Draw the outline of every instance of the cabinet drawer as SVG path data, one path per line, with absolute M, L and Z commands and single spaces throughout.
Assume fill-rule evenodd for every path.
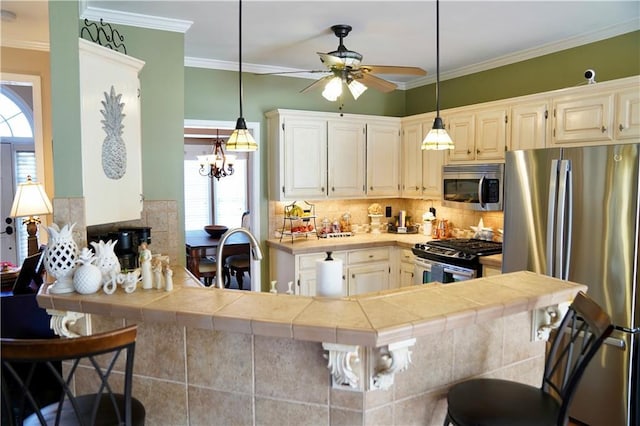
M 348 253 L 348 260 L 350 265 L 358 263 L 376 261 L 385 260 L 389 260 L 390 256 L 389 252 L 389 248 L 377 248 L 375 249 L 367 249 L 352 251 Z
M 304 255 L 299 255 L 299 270 L 306 270 L 311 269 L 315 270 L 316 266 L 316 262 L 319 260 L 323 260 L 327 257 L 326 252 L 322 252 L 320 253 L 316 253 Z M 338 259 L 343 261 L 343 266 L 345 263 L 345 253 L 341 252 L 332 252 L 332 258 L 338 260 Z
M 400 261 L 402 262 L 411 263 L 413 264 L 415 257 L 414 253 L 409 249 L 401 249 L 400 254 Z

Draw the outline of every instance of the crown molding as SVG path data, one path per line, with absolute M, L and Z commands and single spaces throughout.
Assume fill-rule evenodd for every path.
M 633 19 L 619 25 L 612 26 L 596 31 L 576 36 L 560 41 L 502 56 L 494 59 L 463 67 L 440 74 L 440 81 L 456 78 L 475 73 L 519 62 L 591 43 L 635 31 L 640 30 L 640 21 Z M 426 85 L 436 83 L 436 75 L 429 75 L 414 80 L 405 84 L 406 88 L 410 89 Z
M 175 19 L 125 12 L 118 11 L 88 6 L 87 0 L 79 0 L 79 14 L 80 18 L 95 21 L 102 19 L 106 22 L 150 29 L 184 33 L 192 26 L 193 22 L 191 21 Z

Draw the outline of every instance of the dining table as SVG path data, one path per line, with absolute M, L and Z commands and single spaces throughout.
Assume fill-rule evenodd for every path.
M 186 262 L 187 268 L 196 278 L 200 279 L 199 268 L 199 264 L 201 259 L 206 257 L 215 258 L 221 237 L 213 237 L 203 230 L 185 230 Z M 227 257 L 234 255 L 245 254 L 250 255 L 250 240 L 245 234 L 239 233 L 235 233 L 228 237 L 223 248 L 222 259 L 223 266 Z

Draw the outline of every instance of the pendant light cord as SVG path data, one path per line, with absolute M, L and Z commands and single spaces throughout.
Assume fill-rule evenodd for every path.
M 238 72 L 239 78 L 239 97 L 240 117 L 243 117 L 243 97 L 242 74 L 242 0 L 239 0 L 239 74 Z
M 439 99 L 439 0 L 436 0 L 436 112 L 436 116 L 439 117 L 440 102 Z

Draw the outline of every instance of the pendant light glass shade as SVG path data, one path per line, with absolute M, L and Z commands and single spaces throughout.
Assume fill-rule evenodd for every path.
M 342 93 L 342 79 L 337 76 L 330 79 L 323 90 L 322 95 L 327 100 L 332 102 L 337 100 Z
M 349 82 L 347 86 L 348 88 L 355 100 L 357 100 L 359 96 L 367 90 L 367 88 L 368 87 L 356 80 L 353 80 Z
M 454 145 L 444 126 L 441 118 L 439 114 L 439 42 L 439 0 L 436 0 L 436 117 L 432 128 L 423 141 L 421 147 L 422 150 L 437 150 L 454 149 Z
M 258 146 L 248 129 L 244 118 L 240 117 L 237 121 L 236 128 L 227 140 L 226 145 L 227 151 L 232 151 L 249 152 L 258 150 Z
M 239 97 L 240 115 L 237 120 L 236 127 L 232 134 L 230 136 L 226 144 L 227 151 L 256 151 L 258 146 L 251 134 L 248 130 L 243 115 L 243 97 L 242 74 L 242 0 L 239 0 L 239 74 Z

